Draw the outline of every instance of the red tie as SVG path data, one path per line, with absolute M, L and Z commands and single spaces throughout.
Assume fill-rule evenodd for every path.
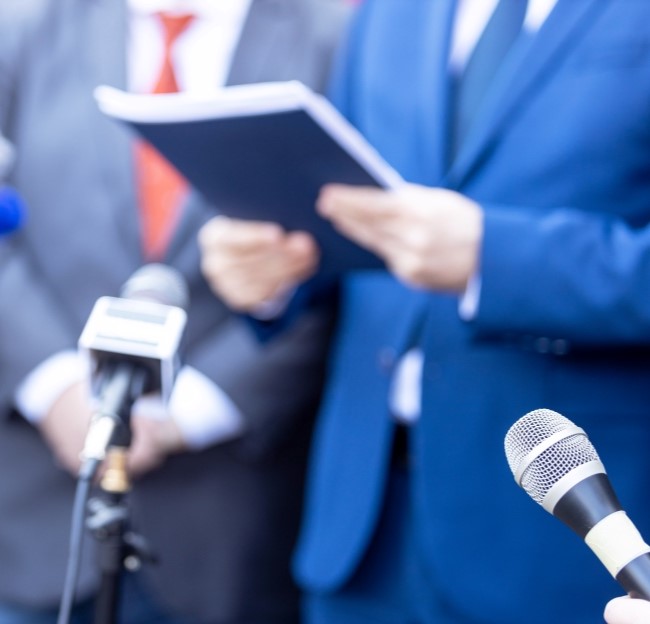
M 142 223 L 143 248 L 146 257 L 151 260 L 160 259 L 164 256 L 178 217 L 182 199 L 186 194 L 187 182 L 166 159 L 147 143 L 140 142 L 136 143 L 136 172 Z M 175 40 L 189 25 L 193 19 L 192 15 L 178 15 L 158 14 L 164 30 L 164 57 L 160 74 L 152 93 L 170 93 L 179 91 L 171 57 L 171 53 Z

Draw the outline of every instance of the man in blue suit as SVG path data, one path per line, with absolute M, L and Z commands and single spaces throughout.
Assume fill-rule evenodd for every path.
M 619 592 L 616 585 L 583 544 L 517 489 L 504 459 L 502 441 L 509 426 L 524 413 L 537 407 L 555 408 L 585 428 L 604 461 L 623 504 L 642 532 L 650 533 L 650 508 L 643 502 L 650 487 L 650 394 L 650 225 L 650 161 L 650 4 L 643 0 L 365 0 L 343 58 L 333 94 L 336 104 L 410 184 L 397 191 L 330 186 L 320 195 L 319 210 L 349 236 L 383 257 L 392 272 L 353 272 L 341 278 L 341 304 L 328 385 L 314 444 L 309 496 L 294 572 L 309 594 L 305 613 L 311 623 L 586 624 L 601 621 L 603 601 Z M 318 246 L 306 233 L 283 233 L 270 224 L 216 220 L 202 231 L 204 271 L 215 289 L 239 310 L 250 310 L 310 276 L 317 267 Z

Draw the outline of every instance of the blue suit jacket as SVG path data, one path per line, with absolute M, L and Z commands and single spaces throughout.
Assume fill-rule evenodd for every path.
M 650 325 L 650 232 L 635 230 L 650 221 L 650 4 L 645 0 L 560 0 L 538 34 L 515 49 L 496 79 L 480 116 L 453 164 L 447 163 L 450 90 L 447 65 L 453 9 L 451 0 L 365 0 L 352 34 L 335 87 L 335 100 L 347 116 L 409 181 L 455 189 L 481 202 L 485 209 L 485 237 L 481 254 L 482 291 L 476 317 L 469 323 L 459 319 L 457 297 L 411 291 L 384 273 L 352 273 L 343 282 L 341 316 L 327 393 L 316 438 L 307 512 L 295 569 L 307 588 L 328 591 L 341 586 L 355 570 L 375 528 L 385 486 L 393 427 L 387 401 L 394 365 L 418 326 L 425 357 L 421 419 L 414 431 L 414 481 L 419 541 L 433 589 L 447 603 L 449 622 L 537 623 L 601 622 L 605 600 L 621 591 L 581 540 L 535 504 L 514 484 L 502 450 L 507 427 L 529 410 L 544 406 L 559 411 L 586 429 L 603 460 L 625 508 L 647 536 L 650 531 Z

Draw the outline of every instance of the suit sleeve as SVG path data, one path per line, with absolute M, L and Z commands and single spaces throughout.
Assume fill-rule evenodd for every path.
M 276 332 L 269 328 L 267 337 L 260 338 L 249 319 L 235 313 L 216 297 L 199 271 L 200 255 L 198 244 L 184 246 L 176 259 L 176 265 L 184 274 L 191 292 L 187 324 L 181 348 L 182 363 L 197 369 L 223 391 L 239 410 L 244 421 L 244 434 L 228 444 L 234 451 L 253 459 L 276 453 L 293 439 L 293 430 L 312 422 L 318 405 L 326 366 L 330 334 L 334 319 L 335 300 L 325 299 L 323 304 L 296 314 L 292 322 Z M 213 208 L 199 200 L 187 213 L 192 220 L 186 227 L 195 231 L 214 214 Z
M 55 300 L 46 289 L 39 284 L 39 278 L 18 244 L 0 242 L 0 324 L 0 411 L 10 407 L 18 385 L 37 365 L 56 352 L 75 347 L 77 338 L 66 319 L 59 309 Z
M 505 209 L 487 206 L 484 239 L 481 257 L 481 295 L 477 315 L 470 325 L 478 335 L 541 336 L 566 340 L 573 345 L 600 346 L 650 345 L 650 226 L 635 228 L 621 220 L 585 211 L 561 209 L 543 213 L 524 209 Z
M 328 305 L 301 313 L 291 325 L 267 340 L 260 340 L 247 320 L 235 314 L 224 312 L 210 330 L 202 333 L 200 339 L 192 341 L 186 352 L 185 362 L 201 371 L 223 390 L 239 409 L 244 419 L 245 434 L 231 444 L 236 451 L 253 458 L 279 452 L 285 442 L 291 439 L 293 430 L 310 425 L 316 412 L 325 375 L 328 349 L 334 314 Z M 215 300 L 211 307 L 221 307 L 221 303 Z
M 4 413 L 8 411 L 17 386 L 24 377 L 41 362 L 58 351 L 75 346 L 77 337 L 60 306 L 55 293 L 45 284 L 33 262 L 25 238 L 21 233 L 0 240 L 0 410 Z M 33 38 L 34 28 L 40 21 L 44 8 L 39 0 L 28 0 L 24 3 L 12 0 L 6 0 L 0 8 L 0 130 L 12 140 L 12 116 L 16 114 L 20 60 L 24 57 Z

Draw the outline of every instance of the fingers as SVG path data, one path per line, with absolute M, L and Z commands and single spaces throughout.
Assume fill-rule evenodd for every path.
M 320 215 L 330 220 L 335 228 L 343 235 L 387 260 L 396 243 L 396 234 L 400 216 L 400 202 L 397 194 L 377 188 L 359 187 L 332 184 L 324 186 L 317 201 L 317 209 Z
M 381 257 L 392 272 L 403 281 L 413 286 L 457 293 L 463 291 L 477 267 L 483 228 L 482 210 L 478 204 L 468 198 L 447 189 L 431 188 L 406 183 L 401 189 L 393 190 L 337 185 L 329 185 L 323 188 L 317 206 L 320 214 L 329 219 L 340 232 Z
M 365 216 L 386 216 L 394 210 L 394 194 L 387 190 L 371 187 L 354 186 L 335 184 L 327 184 L 321 190 L 317 202 L 317 208 L 320 214 L 327 217 L 332 217 L 343 213 L 360 217 Z
M 604 615 L 605 619 L 608 624 L 650 624 L 650 602 L 644 600 L 632 599 L 625 597 L 620 597 L 610 601 L 606 606 Z
M 209 250 L 218 247 L 224 247 L 242 255 L 254 254 L 265 247 L 277 244 L 281 239 L 284 233 L 281 227 L 271 222 L 247 221 L 236 220 L 220 216 L 211 220 L 203 226 L 199 232 L 199 244 L 202 250 Z
M 180 430 L 173 419 L 168 417 L 161 420 L 154 420 L 144 416 L 131 418 L 132 440 L 128 456 L 128 466 L 129 474 L 136 477 L 151 471 L 163 464 L 169 455 L 184 451 L 187 447 Z
M 199 241 L 202 255 L 201 269 L 212 290 L 234 309 L 247 312 L 253 311 L 257 306 L 289 290 L 312 275 L 317 270 L 319 255 L 317 245 L 309 234 L 302 232 L 287 233 L 274 223 L 233 220 L 220 217 L 209 222 L 200 230 Z
M 342 226 L 356 224 L 372 228 L 376 232 L 382 232 L 386 235 L 390 235 L 392 222 L 400 216 L 401 210 L 399 194 L 381 189 L 368 187 L 359 187 L 331 184 L 323 187 L 318 197 L 316 207 L 320 215 Z

